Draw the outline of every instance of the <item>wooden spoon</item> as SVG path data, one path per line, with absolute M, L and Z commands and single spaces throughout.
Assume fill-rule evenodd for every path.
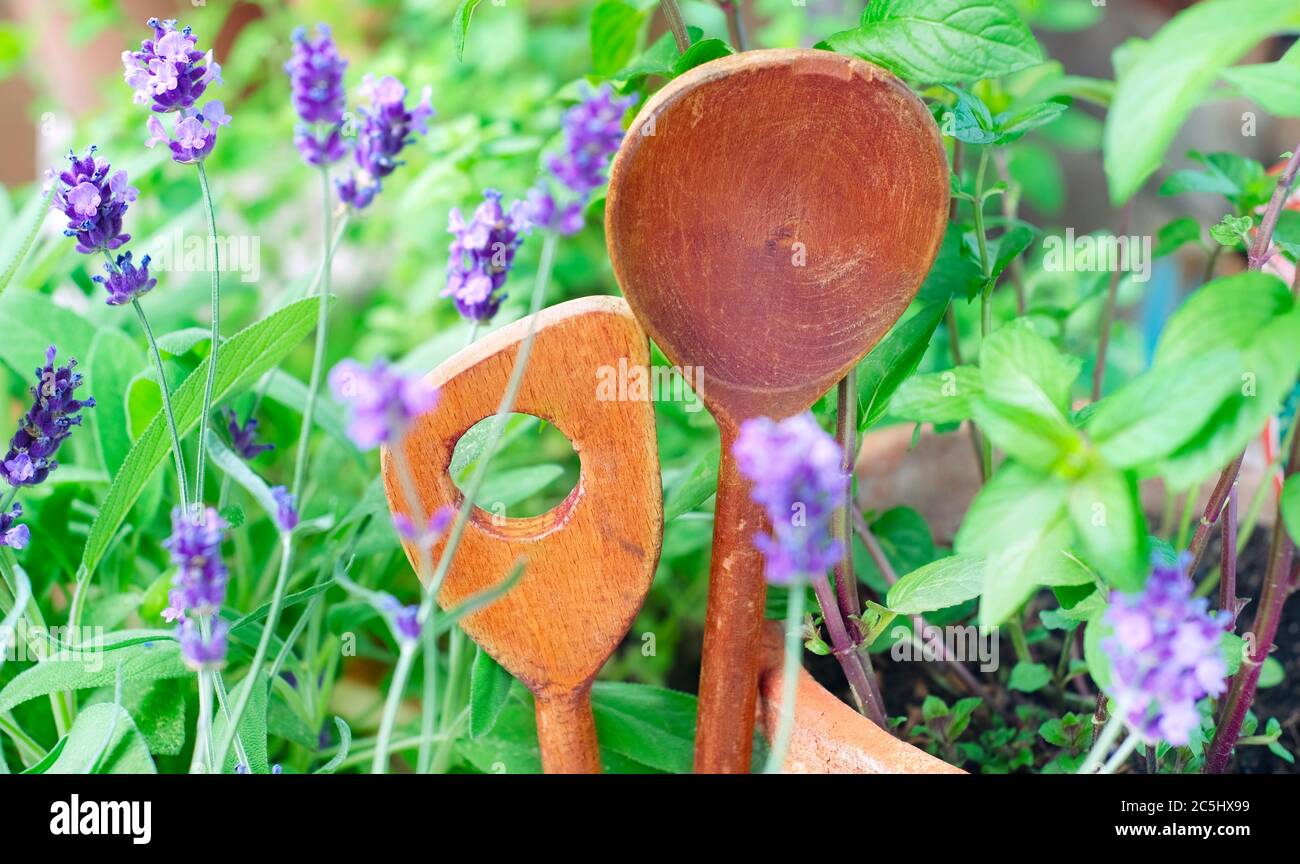
M 626 634 L 650 586 L 659 556 L 662 532 L 662 502 L 652 403 L 598 399 L 598 376 L 649 364 L 647 339 L 622 298 L 590 297 L 563 303 L 538 313 L 537 333 L 514 410 L 542 418 L 563 432 L 580 456 L 580 478 L 567 499 L 545 514 L 527 518 L 504 518 L 475 507 L 437 600 L 447 609 L 501 581 L 518 558 L 526 561 L 520 581 L 498 600 L 460 620 L 465 632 L 534 694 L 543 767 L 547 773 L 597 773 L 601 766 L 590 702 L 590 686 L 596 674 Z M 441 364 L 426 379 L 443 393 L 437 408 L 417 421 L 404 443 L 425 514 L 464 500 L 448 472 L 456 442 L 478 421 L 495 413 L 529 323 L 526 318 L 489 335 Z M 391 457 L 385 452 L 383 475 L 390 506 L 395 513 L 408 513 Z M 418 551 L 407 543 L 407 557 L 415 564 Z M 434 548 L 435 562 L 445 546 L 445 539 Z
M 805 669 L 799 668 L 793 730 L 783 770 L 787 773 L 961 774 L 965 772 L 897 738 L 851 708 L 823 687 Z M 768 621 L 764 627 L 760 670 L 759 723 L 769 743 L 774 740 L 779 721 L 783 668 L 784 639 L 780 624 Z
M 702 372 L 702 398 L 719 424 L 722 445 L 701 682 L 695 769 L 704 772 L 745 772 L 749 768 L 765 590 L 761 557 L 750 541 L 765 523 L 736 468 L 731 449 L 742 420 L 762 415 L 781 418 L 806 410 L 873 347 L 907 308 L 937 254 L 948 212 L 948 167 L 938 129 L 921 101 L 891 74 L 862 61 L 818 50 L 750 51 L 704 64 L 671 81 L 643 106 L 613 163 L 606 207 L 607 242 L 615 274 L 637 318 L 674 364 Z

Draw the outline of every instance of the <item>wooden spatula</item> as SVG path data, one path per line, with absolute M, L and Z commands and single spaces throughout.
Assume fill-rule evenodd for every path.
M 500 599 L 460 620 L 467 634 L 534 693 L 543 768 L 549 773 L 595 773 L 601 767 L 589 696 L 592 679 L 626 634 L 651 584 L 662 544 L 662 501 L 652 403 L 598 398 L 598 375 L 649 364 L 647 339 L 622 298 L 589 297 L 560 304 L 538 313 L 537 332 L 515 410 L 542 418 L 564 433 L 580 457 L 580 479 L 568 498 L 547 513 L 531 518 L 501 518 L 476 507 L 437 600 L 447 609 L 501 581 L 520 557 L 527 563 L 519 582 Z M 417 421 L 405 444 L 425 513 L 464 500 L 448 472 L 456 442 L 478 421 L 495 413 L 529 323 L 525 318 L 488 336 L 442 363 L 427 379 L 443 393 L 437 408 Z M 407 512 L 391 460 L 384 459 L 384 477 L 390 505 L 397 512 Z M 417 551 L 408 544 L 407 555 L 414 563 Z M 434 548 L 435 561 L 446 541 Z
M 920 100 L 892 75 L 870 64 L 821 50 L 750 51 L 704 64 L 671 81 L 642 108 L 613 163 L 606 207 L 607 240 L 614 271 L 638 319 L 672 362 L 702 370 L 703 400 L 719 424 L 722 440 L 696 746 L 696 771 L 740 773 L 749 769 L 765 589 L 760 555 L 750 542 L 764 522 L 736 468 L 731 449 L 741 421 L 756 416 L 785 417 L 807 409 L 880 340 L 913 299 L 939 248 L 948 209 L 948 167 L 937 126 Z

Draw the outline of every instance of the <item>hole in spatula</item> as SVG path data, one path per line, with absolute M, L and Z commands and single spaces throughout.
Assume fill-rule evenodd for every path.
M 580 470 L 578 455 L 565 435 L 553 425 L 532 415 L 515 413 L 508 419 L 503 436 L 475 502 L 489 517 L 510 519 L 540 516 L 564 501 L 578 482 Z M 475 470 L 494 421 L 491 415 L 472 426 L 455 445 L 449 473 L 458 488 L 464 493 Z

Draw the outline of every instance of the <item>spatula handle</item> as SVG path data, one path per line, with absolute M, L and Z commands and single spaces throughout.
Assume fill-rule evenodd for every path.
M 722 444 L 716 500 L 711 568 L 699 694 L 698 720 L 694 768 L 697 773 L 747 773 L 750 765 L 758 682 L 759 661 L 766 589 L 762 555 L 753 546 L 753 536 L 766 528 L 765 515 L 749 495 L 749 484 L 741 475 L 731 450 L 738 430 L 732 423 L 720 422 Z
M 591 704 L 589 687 L 578 691 L 556 696 L 542 695 L 535 698 L 535 712 L 539 743 L 544 771 L 548 774 L 584 774 L 601 773 L 602 769 Z

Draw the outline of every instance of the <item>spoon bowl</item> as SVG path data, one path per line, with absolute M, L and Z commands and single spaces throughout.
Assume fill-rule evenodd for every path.
M 932 264 L 943 236 L 949 199 L 948 165 L 938 128 L 924 105 L 896 76 L 868 63 L 823 50 L 750 51 L 701 65 L 672 80 L 642 107 L 613 162 L 606 206 L 607 243 L 615 275 L 641 324 L 674 365 L 690 368 L 720 429 L 722 447 L 701 680 L 695 770 L 738 773 L 749 769 L 765 591 L 762 559 L 751 542 L 765 522 L 737 469 L 730 450 L 742 421 L 759 416 L 783 418 L 805 410 L 861 360 L 906 310 Z

